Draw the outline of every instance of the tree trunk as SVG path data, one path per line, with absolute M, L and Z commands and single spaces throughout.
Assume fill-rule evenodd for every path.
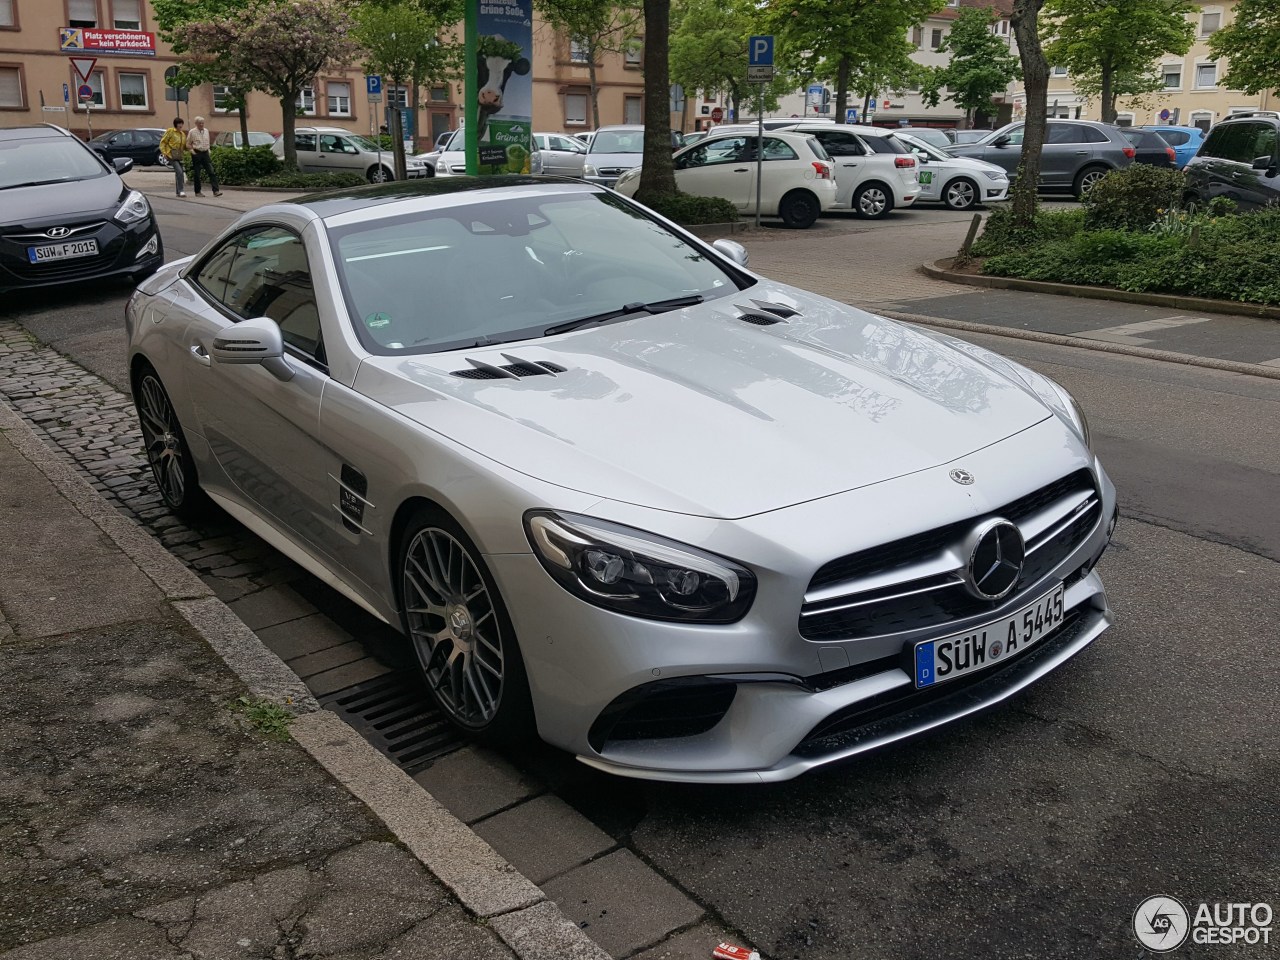
M 1114 69 L 1108 64 L 1101 64 L 1100 80 L 1101 120 L 1105 123 L 1114 123 L 1116 115 L 1115 103 L 1116 95 L 1113 90 L 1114 84 Z
M 419 114 L 421 110 L 420 91 L 420 83 L 416 78 L 411 81 L 410 124 L 411 136 L 405 137 L 413 142 L 413 152 L 418 153 L 418 138 L 422 128 Z
M 740 95 L 736 83 L 729 82 L 729 101 L 735 122 L 744 122 L 744 117 L 741 112 Z
M 1023 69 L 1026 109 L 1021 156 L 1012 193 L 1014 219 L 1020 226 L 1029 227 L 1033 225 L 1037 207 L 1037 193 L 1041 154 L 1045 136 L 1049 68 L 1038 35 L 1038 15 L 1045 0 L 1015 0 L 1011 22 L 1018 44 Z
M 600 129 L 600 117 L 598 101 L 598 83 L 596 63 L 596 44 L 590 40 L 587 45 L 590 99 L 592 111 L 593 129 Z
M 247 149 L 250 147 L 249 126 L 247 115 L 247 91 L 235 91 L 236 96 L 239 98 L 239 122 L 242 141 L 242 149 Z
M 403 110 L 397 105 L 390 113 L 389 131 L 391 138 L 392 168 L 394 178 L 399 181 L 407 180 L 407 168 L 405 156 L 402 118 Z M 405 89 L 406 77 L 394 77 L 390 80 L 397 91 Z
M 677 193 L 672 160 L 669 103 L 669 36 L 670 0 L 644 0 L 645 39 L 644 54 L 645 94 L 645 129 L 643 158 L 637 198 L 643 203 L 650 198 L 671 195 Z
M 297 169 L 295 134 L 296 120 L 296 103 L 298 92 L 294 90 L 291 94 L 280 98 L 282 113 L 282 125 L 283 159 L 286 169 Z
M 847 108 L 849 92 L 849 80 L 850 64 L 848 56 L 843 56 L 838 63 L 835 108 L 835 118 L 837 123 L 843 123 Z

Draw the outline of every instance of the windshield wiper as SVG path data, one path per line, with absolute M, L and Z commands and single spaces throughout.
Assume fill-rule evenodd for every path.
M 624 305 L 617 309 L 547 327 L 543 332 L 543 336 L 550 336 L 566 332 L 586 326 L 641 313 L 655 314 L 702 303 L 705 298 L 701 295 L 690 295 L 647 303 L 637 302 Z
M 42 181 L 32 181 L 1 186 L 0 189 L 13 189 L 41 185 L 45 185 L 66 182 L 67 178 L 59 178 L 55 179 Z

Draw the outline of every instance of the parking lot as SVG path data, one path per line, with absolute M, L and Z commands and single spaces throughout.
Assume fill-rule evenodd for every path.
M 1280 894 L 1280 765 L 1275 747 L 1280 699 L 1272 599 L 1280 587 L 1280 381 L 1105 352 L 1115 338 L 1090 334 L 1146 322 L 1142 339 L 1162 350 L 1262 364 L 1280 357 L 1275 324 L 1232 317 L 1189 317 L 1189 324 L 1157 324 L 1170 310 L 957 287 L 922 276 L 917 266 L 955 252 L 971 217 L 919 208 L 874 223 L 836 215 L 801 233 L 768 228 L 745 238 L 754 270 L 837 299 L 888 313 L 1061 333 L 1079 338 L 1077 347 L 982 334 L 965 337 L 1044 371 L 1075 393 L 1091 419 L 1096 448 L 1118 487 L 1122 522 L 1101 567 L 1117 622 L 1096 644 L 1016 703 L 917 741 L 775 786 L 708 788 L 624 781 L 600 774 L 547 747 L 498 756 L 445 737 L 402 762 L 417 779 L 535 882 L 614 957 L 704 958 L 721 934 L 754 943 L 767 958 L 1088 958 L 1140 955 L 1130 922 L 1137 903 L 1159 892 L 1190 901 L 1275 902 Z M 152 492 L 127 399 L 121 328 L 124 289 L 104 287 L 13 299 L 0 310 L 0 342 L 36 338 L 32 357 L 0 352 L 0 392 L 115 503 L 197 571 L 326 702 L 379 683 L 410 690 L 408 655 L 397 637 L 226 518 L 190 527 L 169 517 Z M 194 252 L 248 201 L 228 191 L 226 204 L 153 196 L 170 257 Z M 1231 949 L 1188 944 L 1177 955 L 1219 957 Z M 37 360 L 48 382 L 28 382 Z

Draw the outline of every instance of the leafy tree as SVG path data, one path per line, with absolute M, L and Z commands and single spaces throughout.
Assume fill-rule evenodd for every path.
M 643 0 L 645 42 L 643 56 L 645 79 L 645 132 L 640 183 L 636 198 L 645 203 L 649 198 L 669 196 L 677 193 L 670 139 L 669 95 L 670 91 L 669 54 L 670 0 Z
M 325 69 L 341 69 L 359 50 L 352 34 L 354 23 L 349 6 L 341 0 L 251 0 L 236 14 L 185 24 L 173 32 L 187 50 L 182 61 L 212 68 L 213 61 L 221 61 L 219 68 L 279 98 L 282 112 L 282 133 L 286 165 L 296 168 L 296 147 L 294 141 L 296 102 L 303 88 Z
M 634 0 L 534 0 L 535 6 L 550 25 L 565 32 L 581 46 L 586 55 L 593 126 L 600 127 L 598 95 L 597 60 L 603 53 L 620 53 L 629 49 L 642 21 L 642 9 Z
M 737 118 L 742 119 L 741 100 L 750 94 L 756 110 L 760 107 L 758 93 L 760 85 L 747 80 L 748 39 L 759 30 L 755 18 L 756 8 L 752 0 L 680 0 L 672 11 L 673 26 L 670 43 L 670 69 L 672 82 L 680 84 L 691 94 L 698 90 L 727 93 Z M 772 83 L 764 86 L 764 110 L 776 110 L 781 95 L 790 91 L 795 84 L 781 71 Z
M 1233 23 L 1216 32 L 1209 40 L 1210 51 L 1216 57 L 1229 59 L 1228 72 L 1221 82 L 1223 86 L 1254 95 L 1274 90 L 1280 96 L 1280 0 L 1238 0 Z
M 1039 14 L 1046 0 L 1015 0 L 1010 20 L 1019 48 L 1026 101 L 1026 111 L 1020 160 L 1012 190 L 1012 211 L 1015 226 L 1028 229 L 1034 227 L 1038 198 L 1037 193 L 1042 150 L 1046 131 L 1047 98 L 1049 66 L 1039 35 Z
M 1007 42 L 990 30 L 999 18 L 992 8 L 969 7 L 962 9 L 939 49 L 951 55 L 947 65 L 930 71 L 929 80 L 923 95 L 929 106 L 937 106 L 942 87 L 946 89 L 945 97 L 965 112 L 966 123 L 972 123 L 975 112 L 990 108 L 994 95 L 1005 91 L 1009 83 L 1020 75 L 1019 59 L 1010 52 Z
M 248 0 L 151 0 L 156 21 L 158 34 L 180 58 L 190 52 L 179 29 L 190 23 L 236 15 L 245 8 Z M 247 95 L 253 87 L 249 81 L 230 72 L 228 65 L 216 59 L 208 60 L 181 60 L 175 86 L 192 87 L 208 83 L 225 84 L 232 92 L 226 107 L 238 113 L 242 137 L 242 149 L 249 148 L 249 127 L 247 113 Z
M 919 67 L 909 58 L 915 47 L 906 39 L 909 29 L 946 4 L 944 0 L 845 0 L 836 4 L 826 0 L 762 0 L 763 19 L 777 37 L 783 65 L 803 79 L 836 79 L 836 115 L 843 117 L 851 88 L 867 100 L 881 89 L 908 86 L 919 76 Z
M 1186 15 L 1195 9 L 1188 0 L 1045 0 L 1044 13 L 1045 55 L 1055 64 L 1069 68 L 1078 92 L 1101 99 L 1103 122 L 1115 122 L 1117 97 L 1121 95 L 1137 95 L 1157 91 L 1162 85 L 1157 62 L 1165 55 L 1185 55 L 1192 42 L 1195 30 Z

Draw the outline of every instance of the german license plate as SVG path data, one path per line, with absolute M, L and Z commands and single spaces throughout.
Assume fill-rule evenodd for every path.
M 87 239 L 40 246 L 28 247 L 28 253 L 29 261 L 34 264 L 54 260 L 78 258 L 97 255 L 99 251 L 96 239 Z
M 1061 624 L 1064 618 L 1064 587 L 1060 584 L 1051 591 L 1033 603 L 1010 616 L 962 634 L 916 644 L 914 650 L 915 684 L 918 689 L 955 679 L 985 668 L 1016 654 L 1034 644 Z

